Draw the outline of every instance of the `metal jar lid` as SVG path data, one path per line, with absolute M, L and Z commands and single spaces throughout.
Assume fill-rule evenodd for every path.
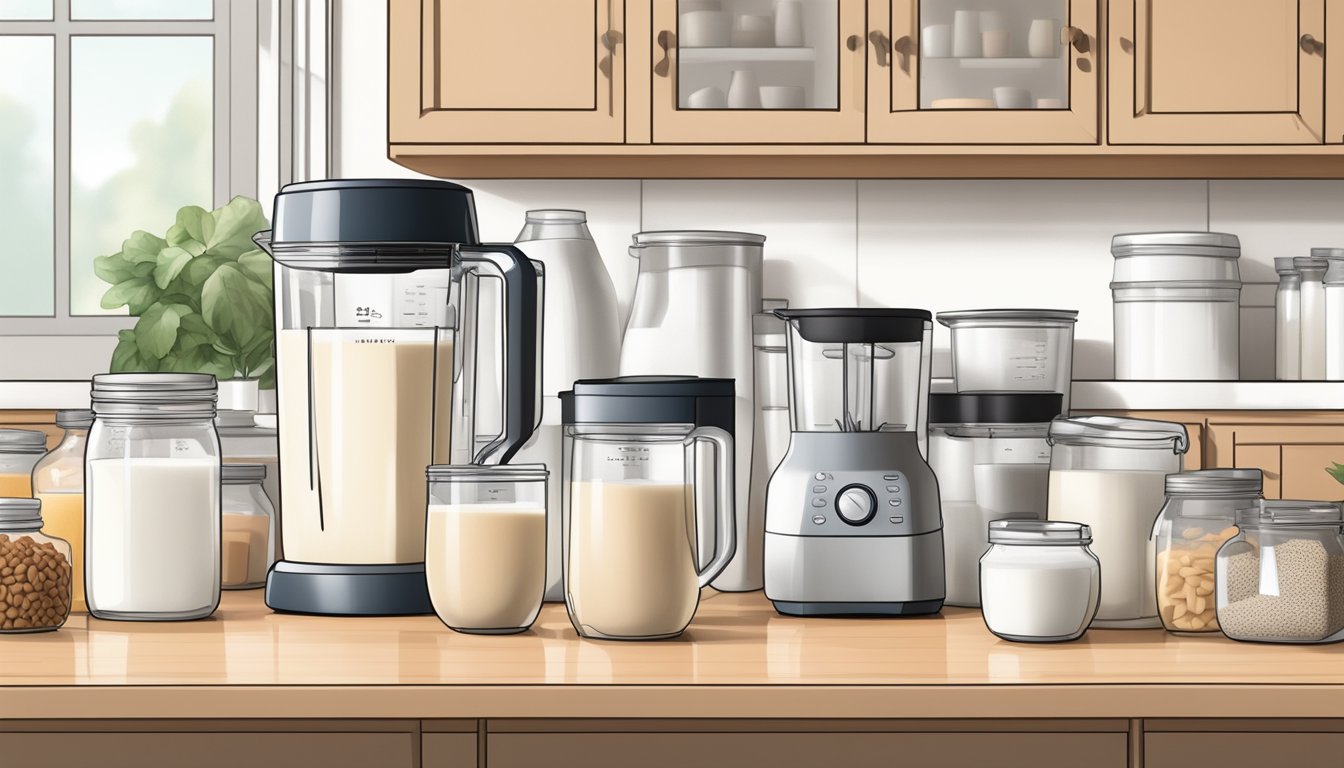
M 454 465 L 429 465 L 426 470 L 426 476 L 430 482 L 533 482 L 546 480 L 550 474 L 546 464 L 535 463 L 529 464 L 483 465 L 472 464 Z
M 46 452 L 46 435 L 39 431 L 14 429 L 0 429 L 0 454 L 40 454 Z
M 94 419 L 94 415 L 92 409 L 67 409 L 57 411 L 55 421 L 57 426 L 67 429 L 87 429 L 91 426 Z
M 1074 522 L 1009 519 L 990 521 L 988 528 L 988 541 L 992 544 L 1006 544 L 1045 546 L 1056 545 L 1088 545 L 1092 543 L 1092 534 L 1090 526 Z
M 1226 233 L 1208 232 L 1175 231 L 1171 232 L 1142 232 L 1117 234 L 1112 238 L 1111 253 L 1118 258 L 1145 255 L 1166 255 L 1203 256 L 1219 258 L 1238 258 L 1240 254 L 1240 242 L 1236 235 Z
M 1052 444 L 1143 449 L 1168 449 L 1177 454 L 1185 454 L 1189 448 L 1188 432 L 1181 423 L 1102 416 L 1088 416 L 1066 417 L 1061 416 L 1051 421 L 1048 440 Z
M 1011 308 L 1013 309 L 985 309 L 942 312 L 937 314 L 936 319 L 940 324 L 953 329 L 960 327 L 1066 327 L 1076 324 L 1079 311 L 1073 310 Z
M 1324 270 L 1328 268 L 1330 263 L 1328 259 L 1324 257 L 1318 257 L 1314 255 L 1315 248 L 1313 251 L 1313 256 L 1306 257 L 1294 257 L 1294 265 L 1298 270 L 1303 272 Z
M 37 529 L 42 526 L 41 505 L 40 500 L 31 498 L 0 498 L 0 529 L 6 528 Z
M 1047 424 L 1063 412 L 1063 393 L 1014 391 L 996 392 L 980 392 L 946 393 L 930 393 L 928 403 L 928 421 L 930 425 L 999 424 Z
M 1167 475 L 1165 479 L 1165 494 L 1170 495 L 1243 497 L 1260 495 L 1263 490 L 1263 472 L 1259 469 L 1238 468 L 1240 469 L 1221 469 L 1199 470 Z
M 732 245 L 759 246 L 764 244 L 766 237 L 759 234 L 734 231 L 704 230 L 665 230 L 640 232 L 633 235 L 633 247 L 637 249 L 655 246 L 709 246 Z
M 1254 528 L 1267 527 L 1334 527 L 1344 524 L 1344 511 L 1339 504 L 1330 502 L 1301 500 L 1263 500 L 1254 506 L 1237 510 L 1237 526 Z
M 221 467 L 221 482 L 225 484 L 244 484 L 262 482 L 266 477 L 266 466 L 262 464 L 240 464 L 224 463 Z
M 1294 257 L 1274 257 L 1274 264 L 1276 273 L 1282 275 L 1301 274 L 1296 266 Z
M 95 417 L 117 417 L 214 418 L 217 395 L 217 384 L 214 375 L 189 373 L 112 373 L 94 375 L 92 382 L 91 398 Z

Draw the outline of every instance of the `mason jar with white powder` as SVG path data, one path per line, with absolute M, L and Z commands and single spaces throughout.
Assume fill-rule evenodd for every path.
M 95 419 L 89 434 L 85 457 L 86 499 L 85 580 L 88 612 L 98 619 L 157 621 L 198 619 L 211 615 L 219 603 L 221 570 L 221 450 L 214 423 L 216 408 L 216 380 L 212 375 L 177 373 L 96 374 L 93 379 L 91 398 Z
M 1097 610 L 1101 592 L 1101 571 L 1098 559 L 1089 548 L 1093 538 L 1089 526 L 1067 521 L 997 520 L 988 524 L 989 549 L 980 560 L 980 587 L 984 620 L 990 631 L 1003 639 L 1021 642 L 1059 642 L 1077 639 L 1086 631 Z

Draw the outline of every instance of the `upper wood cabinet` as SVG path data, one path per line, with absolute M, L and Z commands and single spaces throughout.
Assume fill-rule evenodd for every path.
M 1034 0 L 1024 3 L 952 3 L 930 0 L 880 0 L 869 3 L 868 70 L 868 139 L 869 143 L 1030 144 L 1094 144 L 1098 142 L 1099 16 L 1097 0 Z M 973 14 L 972 54 L 949 47 L 969 14 Z M 948 108 L 947 104 L 968 104 L 983 101 L 979 106 Z M 957 10 L 953 8 L 997 8 L 1002 11 Z M 1014 96 L 1024 100 L 1012 105 Z
M 1325 134 L 1325 0 L 1157 0 L 1110 1 L 1109 141 L 1113 144 L 1321 144 Z
M 391 0 L 389 12 L 389 121 L 395 128 L 393 140 L 405 142 L 514 144 L 523 143 L 623 143 L 626 139 L 626 2 L 618 0 Z

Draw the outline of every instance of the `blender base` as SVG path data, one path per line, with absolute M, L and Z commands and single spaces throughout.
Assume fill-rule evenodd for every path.
M 926 615 L 938 613 L 944 604 L 942 599 L 884 603 L 880 602 L 804 602 L 772 601 L 775 608 L 782 615 L 805 617 L 865 617 Z
M 338 565 L 298 563 L 279 560 L 267 575 L 265 594 L 265 604 L 275 612 L 343 616 L 377 616 L 422 615 L 433 613 L 423 563 L 392 565 Z

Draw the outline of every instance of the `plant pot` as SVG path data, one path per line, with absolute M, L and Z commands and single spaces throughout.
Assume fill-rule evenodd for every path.
M 252 378 L 232 378 L 218 381 L 218 399 L 217 406 L 218 410 L 248 411 L 253 412 L 258 412 L 259 380 Z

